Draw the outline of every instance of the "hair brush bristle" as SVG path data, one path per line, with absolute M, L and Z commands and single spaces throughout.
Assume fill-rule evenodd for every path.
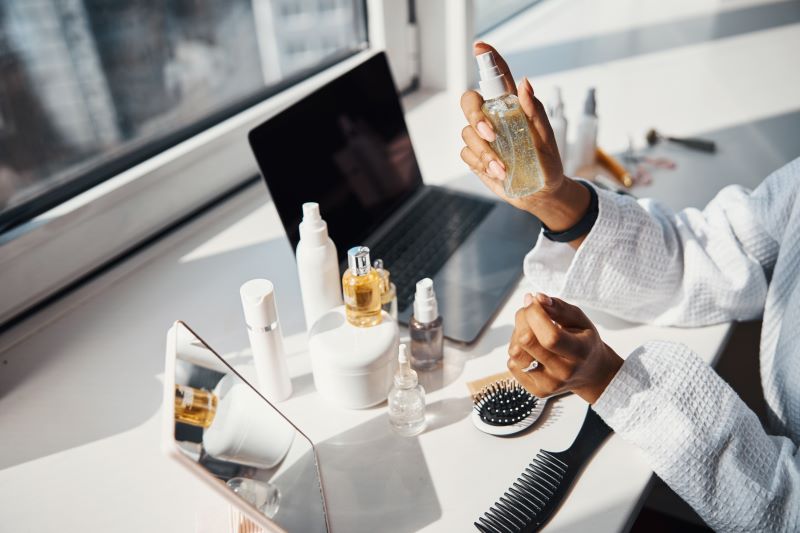
M 496 426 L 505 426 L 515 424 L 531 414 L 537 404 L 538 399 L 527 391 L 515 380 L 511 378 L 507 378 L 484 387 L 474 396 L 474 408 L 485 423 Z

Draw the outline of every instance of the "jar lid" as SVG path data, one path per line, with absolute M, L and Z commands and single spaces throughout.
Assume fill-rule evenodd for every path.
M 309 351 L 315 360 L 333 371 L 343 374 L 359 374 L 382 368 L 395 359 L 399 338 L 399 330 L 397 324 L 387 313 L 383 312 L 383 319 L 379 325 L 364 328 L 351 325 L 346 319 L 344 306 L 338 306 L 321 316 L 314 324 L 309 333 Z

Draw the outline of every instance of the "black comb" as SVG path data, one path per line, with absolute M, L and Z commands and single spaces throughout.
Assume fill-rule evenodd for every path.
M 525 470 L 505 493 L 475 524 L 478 530 L 484 533 L 528 533 L 537 531 L 544 526 L 560 505 L 580 471 L 599 446 L 612 431 L 593 410 L 589 407 L 580 431 L 569 448 L 558 452 L 540 450 Z

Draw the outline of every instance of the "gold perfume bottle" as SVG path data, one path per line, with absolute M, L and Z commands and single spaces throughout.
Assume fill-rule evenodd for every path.
M 369 247 L 357 246 L 348 250 L 348 269 L 343 276 L 342 283 L 346 314 L 348 322 L 358 327 L 371 327 L 379 324 L 382 319 L 382 309 L 381 294 L 382 280 L 380 275 L 370 265 Z
M 382 259 L 376 259 L 372 265 L 381 278 L 381 297 L 382 309 L 390 315 L 395 320 L 397 320 L 398 312 L 398 308 L 395 284 L 390 280 L 390 272 L 385 267 Z
M 208 428 L 213 421 L 216 414 L 218 400 L 215 394 L 208 391 L 187 386 L 175 384 L 175 420 L 184 423 L 197 427 Z

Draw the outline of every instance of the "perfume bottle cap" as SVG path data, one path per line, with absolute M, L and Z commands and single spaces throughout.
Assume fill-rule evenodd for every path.
M 433 286 L 433 281 L 429 278 L 425 278 L 417 282 L 414 304 L 414 311 L 413 315 L 416 320 L 422 323 L 432 322 L 438 318 L 438 306 Z
M 303 218 L 299 226 L 300 237 L 301 241 L 306 242 L 312 245 L 324 245 L 328 237 L 327 224 L 321 217 L 320 213 L 319 204 L 315 202 L 307 202 L 302 205 L 303 214 Z
M 348 255 L 348 266 L 352 274 L 356 276 L 362 276 L 368 274 L 371 268 L 370 263 L 370 251 L 368 247 L 362 246 L 357 246 L 348 250 L 347 257 Z
M 490 100 L 504 95 L 508 93 L 504 80 L 504 76 L 496 63 L 494 56 L 492 52 L 487 52 L 476 56 L 476 60 L 478 64 L 480 79 L 479 84 L 482 95 L 485 100 Z
M 240 294 L 246 323 L 249 328 L 254 329 L 272 329 L 276 327 L 278 322 L 278 315 L 275 301 L 274 288 L 273 284 L 269 280 L 263 279 L 253 279 L 243 284 L 240 289 Z

